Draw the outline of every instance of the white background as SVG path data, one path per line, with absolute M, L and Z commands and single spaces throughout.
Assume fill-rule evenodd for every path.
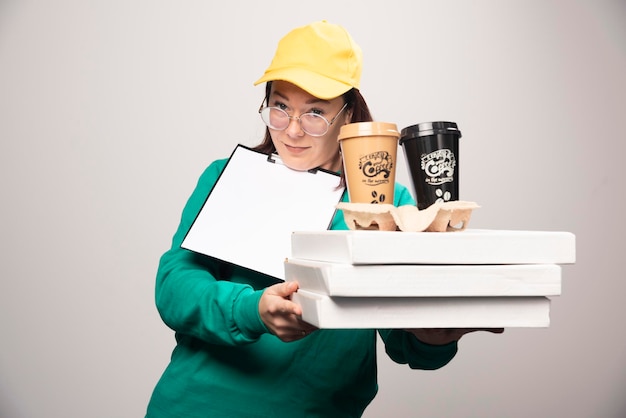
M 463 134 L 460 154 L 461 198 L 478 202 L 470 227 L 570 231 L 577 236 L 577 263 L 563 268 L 563 294 L 552 303 L 552 325 L 546 329 L 508 329 L 503 335 L 473 334 L 462 338 L 458 356 L 439 371 L 414 371 L 393 363 L 380 351 L 380 394 L 365 413 L 366 417 L 625 417 L 626 358 L 624 254 L 624 184 L 626 68 L 626 4 L 621 0 L 441 1 L 237 1 L 95 0 L 23 1 L 0 1 L 0 189 L 1 193 L 0 276 L 0 416 L 4 418 L 72 417 L 142 417 L 153 387 L 165 367 L 174 344 L 173 334 L 160 320 L 153 303 L 154 278 L 159 256 L 168 248 L 184 204 L 202 170 L 214 159 L 228 156 L 237 143 L 255 145 L 264 129 L 256 112 L 264 89 L 252 85 L 269 63 L 279 38 L 292 28 L 322 18 L 345 26 L 365 52 L 362 91 L 378 120 L 396 122 L 399 128 L 423 121 L 450 120 L 457 122 Z M 408 178 L 400 158 L 399 179 L 406 183 Z

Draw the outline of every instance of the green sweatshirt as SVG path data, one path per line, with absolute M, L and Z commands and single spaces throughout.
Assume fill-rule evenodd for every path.
M 376 330 L 319 330 L 298 341 L 285 343 L 269 332 L 260 318 L 258 303 L 264 287 L 277 283 L 277 279 L 179 248 L 183 239 L 227 162 L 223 159 L 215 161 L 205 170 L 184 209 L 179 227 L 173 238 L 172 247 L 161 257 L 156 280 L 156 304 L 163 321 L 174 331 L 177 343 L 167 367 L 153 392 L 147 411 L 148 418 L 233 417 L 359 417 L 377 393 Z M 413 369 L 437 369 L 448 363 L 456 355 L 457 345 L 431 346 L 420 342 L 410 333 L 399 330 L 378 330 L 385 344 L 387 354 L 397 363 L 407 364 Z M 396 184 L 394 205 L 414 204 L 412 197 L 404 186 Z M 339 211 L 332 222 L 332 229 L 348 229 Z

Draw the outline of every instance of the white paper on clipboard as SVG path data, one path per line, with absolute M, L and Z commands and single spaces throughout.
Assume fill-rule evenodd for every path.
M 237 145 L 227 164 L 182 243 L 181 247 L 284 280 L 284 260 L 291 256 L 291 233 L 297 230 L 327 230 L 335 213 L 335 206 L 341 199 L 345 187 L 338 187 L 341 178 L 336 174 L 324 170 L 306 171 L 296 171 L 285 166 L 277 154 L 267 155 L 241 145 Z

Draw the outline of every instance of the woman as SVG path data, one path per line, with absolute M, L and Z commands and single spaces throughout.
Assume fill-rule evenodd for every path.
M 177 344 L 169 364 L 154 391 L 147 412 L 148 417 L 359 417 L 376 394 L 376 330 L 318 330 L 300 319 L 301 309 L 289 299 L 299 286 L 292 282 L 279 282 L 273 278 L 181 249 L 180 245 L 227 160 L 217 160 L 205 170 L 185 208 L 170 250 L 162 256 L 157 274 L 156 303 L 164 322 L 176 332 Z M 298 171 L 318 167 L 340 172 L 342 164 L 337 137 L 342 124 L 371 120 L 370 111 L 358 90 L 361 71 L 361 51 L 343 27 L 321 21 L 294 30 L 281 39 L 271 65 L 257 84 L 267 82 L 265 99 L 259 111 L 268 128 L 263 142 L 256 148 L 264 152 L 277 152 L 286 165 Z M 379 330 L 389 356 L 395 361 L 420 369 L 436 369 L 448 363 L 456 354 L 458 337 L 471 330 Z M 394 205 L 415 204 L 406 187 L 396 184 Z M 348 229 L 339 212 L 332 223 L 332 229 Z

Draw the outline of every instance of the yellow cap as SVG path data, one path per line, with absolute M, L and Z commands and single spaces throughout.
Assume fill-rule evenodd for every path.
M 362 66 L 362 51 L 349 34 L 343 27 L 323 21 L 296 28 L 283 37 L 279 42 L 274 58 L 262 77 L 253 84 L 257 85 L 263 82 L 279 80 L 287 81 L 296 85 L 316 97 L 322 99 L 331 99 L 339 96 L 353 88 L 359 88 Z

